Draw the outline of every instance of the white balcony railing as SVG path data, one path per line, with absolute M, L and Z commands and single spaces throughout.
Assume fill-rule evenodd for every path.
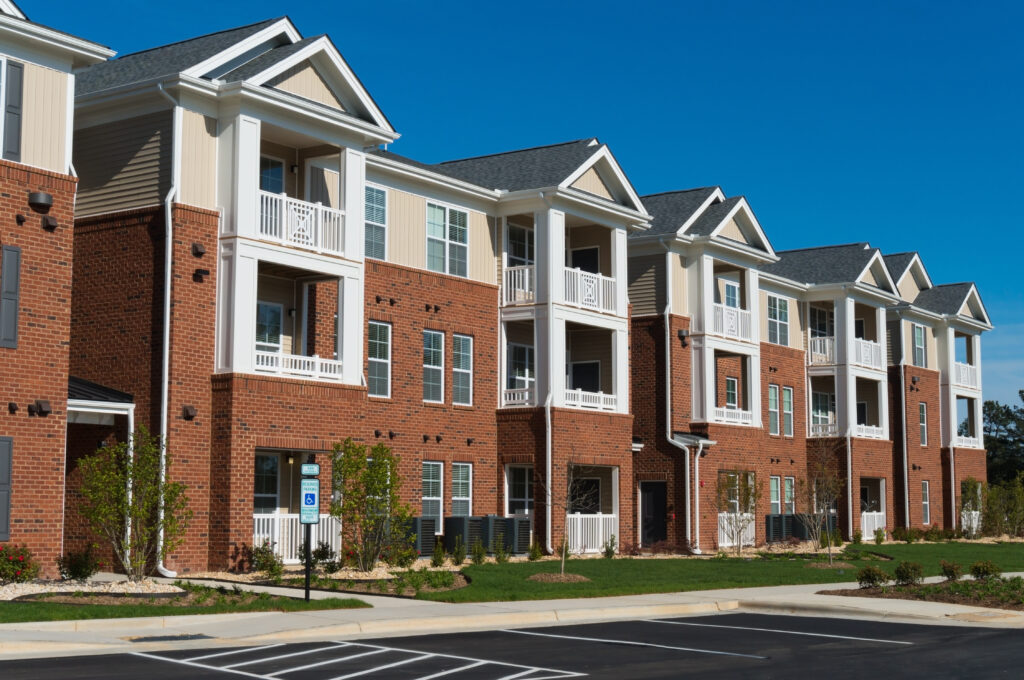
M 258 190 L 259 230 L 260 237 L 288 245 L 296 246 L 317 251 L 340 255 L 344 253 L 344 212 L 318 203 L 311 203 L 291 198 L 283 194 L 276 194 Z
M 854 338 L 853 358 L 852 363 L 874 369 L 881 370 L 885 368 L 881 345 L 878 343 L 858 338 Z
M 618 539 L 618 516 L 614 514 L 582 514 L 575 513 L 566 515 L 566 533 L 570 552 L 577 553 L 595 553 L 600 552 L 605 544 L 614 536 Z
M 616 312 L 616 279 L 578 269 L 564 268 L 564 296 L 566 304 L 578 307 L 612 313 Z
M 503 276 L 502 299 L 504 305 L 531 304 L 535 303 L 535 267 L 531 265 L 522 266 L 506 267 Z
M 533 387 L 523 388 L 504 389 L 502 395 L 502 402 L 503 406 L 531 406 L 535 405 L 535 392 Z
M 835 364 L 835 338 L 831 336 L 826 337 L 813 337 L 809 338 L 808 347 L 808 361 L 809 365 L 830 365 Z
M 884 437 L 884 432 L 883 427 L 879 426 L 860 424 L 855 425 L 855 436 L 860 438 L 883 439 Z
M 755 541 L 755 523 L 752 513 L 739 513 L 719 512 L 718 517 L 718 548 L 735 547 L 738 535 L 743 546 L 754 545 Z
M 982 439 L 979 437 L 966 436 L 956 435 L 954 442 L 954 446 L 962 448 L 967 448 L 982 449 L 983 447 Z
M 886 516 L 885 512 L 877 511 L 875 512 L 861 512 L 861 533 L 865 540 L 874 536 L 876 529 L 880 528 L 885 530 L 886 526 Z
M 342 377 L 342 361 L 321 358 L 317 356 L 304 356 L 255 350 L 255 371 L 259 373 L 265 373 L 285 376 L 309 378 L 319 380 L 340 381 Z
M 968 364 L 959 362 L 954 362 L 954 384 L 961 386 L 976 389 L 980 386 L 978 367 Z
M 751 315 L 749 311 L 720 304 L 713 302 L 713 318 L 711 328 L 711 332 L 716 335 L 747 341 L 752 340 L 751 325 Z
M 713 411 L 713 420 L 720 423 L 750 425 L 753 423 L 753 412 L 734 408 L 724 407 L 716 407 Z
M 300 547 L 304 540 L 304 531 L 298 514 L 275 514 L 254 514 L 253 546 L 257 547 L 268 541 L 285 564 L 297 564 L 304 558 L 300 553 Z M 328 544 L 335 552 L 339 552 L 341 547 L 341 521 L 327 514 L 320 514 L 320 524 L 313 525 L 311 543 L 314 548 L 322 541 Z
M 609 411 L 615 411 L 617 404 L 616 394 L 606 394 L 602 392 L 591 392 L 580 389 L 570 389 L 566 388 L 565 393 L 565 406 L 571 408 L 589 409 Z
M 810 437 L 835 437 L 839 436 L 839 428 L 838 423 L 812 423 L 810 426 Z

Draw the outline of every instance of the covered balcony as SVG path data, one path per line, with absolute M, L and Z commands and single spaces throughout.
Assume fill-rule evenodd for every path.
M 812 437 L 838 437 L 841 433 L 837 415 L 835 385 L 835 380 L 833 376 L 813 376 L 810 381 L 811 387 L 810 409 L 811 409 L 809 430 L 808 435 Z
M 566 522 L 566 537 L 572 553 L 597 553 L 614 537 L 619 537 L 618 496 L 618 468 L 606 466 L 584 466 L 572 465 L 569 475 Z
M 845 348 L 844 339 L 836 337 L 835 307 L 833 303 L 816 302 L 809 305 L 807 362 L 809 366 L 827 366 L 839 363 L 845 350 L 840 350 L 840 344 Z M 853 306 L 853 338 L 847 363 L 877 370 L 885 370 L 885 357 L 881 347 L 877 308 L 856 302 Z
M 980 339 L 976 336 L 968 335 L 956 330 L 954 337 L 954 363 L 952 373 L 952 381 L 954 385 L 974 390 L 978 390 L 981 386 L 978 356 L 978 344 Z
M 885 494 L 886 480 L 882 478 L 862 478 L 860 480 L 860 503 L 861 507 L 860 520 L 862 535 L 866 538 L 873 537 L 877 529 L 886 530 L 886 507 Z
M 753 333 L 751 306 L 757 295 L 750 292 L 744 270 L 716 261 L 713 269 L 714 297 L 711 307 L 711 318 L 708 323 L 708 333 L 735 340 L 752 341 Z
M 751 382 L 751 357 L 744 355 L 718 350 L 714 350 L 714 395 L 715 399 L 710 420 L 717 423 L 749 426 L 754 424 Z
M 879 328 L 877 308 L 857 302 L 854 306 L 854 338 L 852 352 L 849 363 L 877 370 L 884 370 L 886 366 L 879 334 L 884 330 Z
M 954 438 L 954 446 L 964 448 L 983 449 L 984 445 L 979 426 L 978 399 L 957 395 L 956 400 L 956 434 Z
M 883 410 L 883 400 L 887 397 L 884 393 L 884 381 L 878 381 L 857 377 L 855 386 L 856 404 L 856 419 L 854 429 L 854 436 L 859 438 L 886 439 L 885 416 Z
M 811 303 L 808 307 L 808 328 L 807 359 L 808 365 L 817 365 L 826 366 L 836 364 L 835 316 L 833 303 Z
M 536 383 L 536 360 L 534 348 L 534 323 L 530 320 L 504 323 L 506 341 L 505 364 L 505 376 L 501 402 L 502 407 L 532 407 L 538 405 Z

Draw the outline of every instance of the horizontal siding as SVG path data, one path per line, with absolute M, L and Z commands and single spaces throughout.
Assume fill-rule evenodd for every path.
M 157 204 L 163 201 L 171 186 L 172 116 L 171 111 L 164 111 L 75 131 L 74 164 L 80 178 L 75 213 L 81 216 Z
M 594 168 L 590 168 L 572 185 L 573 187 L 601 197 L 610 200 L 614 199 L 607 187 Z
M 648 316 L 662 313 L 665 308 L 665 257 L 661 255 L 631 257 L 628 262 L 628 295 L 632 308 L 632 316 Z
M 270 86 L 327 106 L 344 111 L 343 106 L 311 63 L 307 60 L 296 65 L 277 76 L 269 82 Z
M 22 163 L 60 173 L 67 172 L 65 157 L 67 118 L 68 77 L 65 73 L 30 63 L 24 63 L 22 135 Z
M 182 118 L 182 145 L 181 190 L 182 202 L 191 205 L 215 210 L 217 206 L 216 181 L 217 159 L 217 120 L 189 110 L 184 110 Z

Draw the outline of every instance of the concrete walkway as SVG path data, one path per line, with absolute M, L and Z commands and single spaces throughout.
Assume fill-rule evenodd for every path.
M 353 596 L 374 606 L 370 609 L 327 610 L 296 613 L 273 612 L 0 624 L 0 659 L 160 650 L 319 640 L 352 639 L 608 621 L 707 614 L 739 610 L 954 625 L 1024 628 L 1024 613 L 919 601 L 821 595 L 819 591 L 856 587 L 855 583 L 729 589 L 597 598 L 483 603 L 450 604 L 367 595 Z M 300 590 L 239 584 L 246 589 L 301 597 Z M 339 595 L 318 592 L 312 595 L 318 598 Z

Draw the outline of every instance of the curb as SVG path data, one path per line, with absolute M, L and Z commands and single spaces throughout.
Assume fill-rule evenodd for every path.
M 1019 612 L 1007 610 L 967 608 L 963 611 L 928 614 L 879 609 L 858 606 L 817 603 L 806 603 L 798 604 L 757 600 L 739 600 L 739 608 L 745 610 L 781 614 L 840 617 L 860 617 L 880 619 L 906 620 L 939 624 L 952 625 L 967 623 L 987 623 L 1004 627 L 1024 627 L 1024 616 Z

